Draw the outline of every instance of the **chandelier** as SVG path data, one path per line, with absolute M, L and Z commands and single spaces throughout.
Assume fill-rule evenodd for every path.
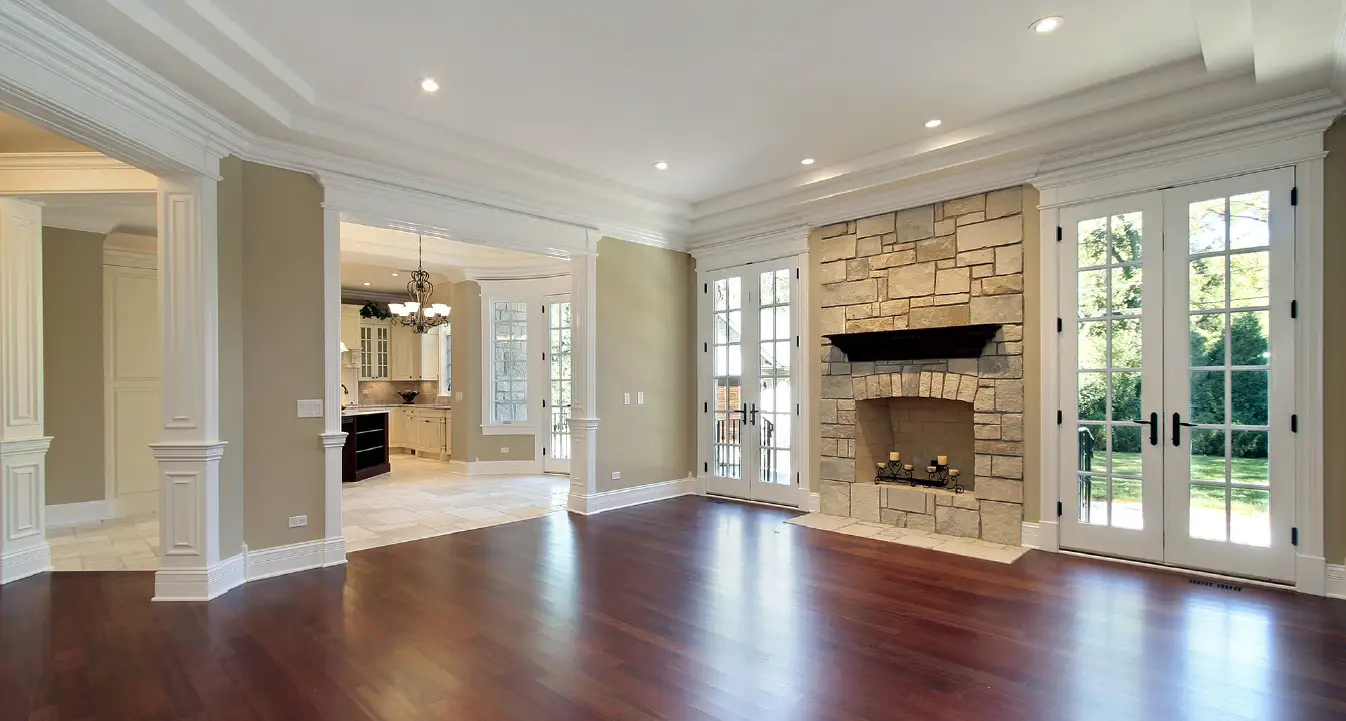
M 432 303 L 433 285 L 429 279 L 429 273 L 423 269 L 423 238 L 418 233 L 418 268 L 411 274 L 411 279 L 407 284 L 407 290 L 410 300 L 403 303 L 390 303 L 389 308 L 394 316 L 393 321 L 409 327 L 416 333 L 424 335 L 429 329 L 448 323 L 451 307 L 441 303 Z

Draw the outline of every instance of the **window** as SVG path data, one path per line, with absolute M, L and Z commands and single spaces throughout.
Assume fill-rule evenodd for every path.
M 451 353 L 452 347 L 451 324 L 446 324 L 440 329 L 441 339 L 440 356 L 441 360 L 440 375 L 440 395 L 447 396 L 451 394 L 452 388 L 451 380 L 452 358 Z
M 491 381 L 491 421 L 497 423 L 519 423 L 528 421 L 527 305 L 523 302 L 493 301 L 491 311 L 492 374 Z

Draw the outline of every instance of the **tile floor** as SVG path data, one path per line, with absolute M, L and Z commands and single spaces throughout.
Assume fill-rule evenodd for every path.
M 447 474 L 447 463 L 398 454 L 392 458 L 392 473 L 343 486 L 343 528 L 348 552 L 511 522 L 564 511 L 569 481 L 565 476 L 464 476 Z M 97 524 L 48 529 L 55 571 L 102 570 L 157 570 L 158 564 L 159 526 L 154 514 L 139 517 L 113 520 Z
M 811 513 L 787 520 L 786 523 L 822 530 L 934 550 L 1006 564 L 1012 564 L 1029 549 L 967 538 L 950 536 L 912 529 L 898 528 L 890 525 L 816 513 Z

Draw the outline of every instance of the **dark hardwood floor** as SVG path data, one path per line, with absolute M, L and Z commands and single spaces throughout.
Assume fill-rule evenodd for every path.
M 151 573 L 68 573 L 43 576 L 0 587 L 0 719 L 528 719 L 731 719 L 753 721 L 888 719 L 1346 719 L 1346 603 L 1251 587 L 1235 592 L 1191 584 L 1180 575 L 1033 551 L 1011 566 L 785 525 L 786 512 L 688 497 L 585 518 L 561 515 L 351 554 L 349 565 L 248 584 L 209 604 L 150 604 Z

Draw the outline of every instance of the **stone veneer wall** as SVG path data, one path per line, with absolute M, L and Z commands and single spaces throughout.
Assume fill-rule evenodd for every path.
M 831 334 L 992 323 L 1004 324 L 979 358 L 853 363 L 822 337 L 820 422 L 821 434 L 820 493 L 823 512 L 1019 545 L 1023 498 L 1023 241 L 1022 188 L 1016 187 L 819 228 L 820 334 Z M 856 474 L 856 400 L 888 397 L 942 398 L 973 403 L 975 496 L 873 484 L 872 473 Z

